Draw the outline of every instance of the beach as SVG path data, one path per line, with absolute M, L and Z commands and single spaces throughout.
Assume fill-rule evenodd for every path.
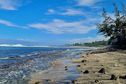
M 105 48 L 85 48 L 79 47 L 81 48 L 19 48 L 18 49 L 19 51 L 13 55 L 13 52 L 9 54 L 4 59 L 1 52 L 1 59 L 0 72 L 1 70 L 0 77 L 0 84 L 125 84 L 126 82 L 126 61 L 125 63 L 126 57 L 126 50 L 107 49 Z M 9 52 L 12 52 L 10 51 L 18 48 L 16 48 L 9 48 Z M 21 52 L 23 52 L 27 49 L 27 53 L 23 55 Z M 4 63 L 4 64 L 1 63 L 5 62 Z M 32 49 L 33 51 L 30 50 Z
M 60 60 L 59 62 L 58 60 L 52 63 L 55 65 L 52 68 L 52 69 L 40 72 L 32 75 L 32 78 L 29 84 L 125 84 L 126 82 L 126 52 L 125 50 L 107 51 L 104 52 L 104 50 L 101 52 L 97 52 L 95 51 L 100 51 L 98 50 L 94 51 L 96 52 L 88 51 L 89 52 L 80 54 L 80 57 L 75 59 L 71 59 L 72 64 L 71 63 L 66 64 L 62 61 Z M 79 72 L 77 73 L 76 74 L 76 78 L 72 79 L 64 79 L 68 73 L 71 65 L 74 65 L 77 68 L 73 70 L 75 71 L 73 72 Z M 56 82 L 59 81 L 60 81 L 60 83 Z

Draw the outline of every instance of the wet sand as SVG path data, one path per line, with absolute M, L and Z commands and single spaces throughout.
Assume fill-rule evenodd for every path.
M 64 84 L 68 82 L 71 82 L 71 79 L 74 79 L 74 75 L 76 77 L 80 75 L 76 73 L 76 64 L 74 64 L 73 65 L 72 60 L 65 59 L 63 60 L 57 60 L 53 62 L 52 63 L 52 67 L 50 69 L 43 71 L 41 71 L 37 73 L 32 74 L 31 81 L 30 79 L 29 84 L 62 84 L 60 83 Z

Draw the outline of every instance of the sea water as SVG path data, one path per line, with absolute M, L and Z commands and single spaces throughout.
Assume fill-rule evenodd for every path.
M 0 47 L 0 84 L 27 84 L 30 79 L 30 74 L 33 73 L 38 72 L 42 70 L 44 70 L 50 67 L 51 67 L 51 62 L 57 59 L 69 58 L 69 59 L 73 58 L 77 58 L 79 55 L 81 53 L 89 49 L 69 48 L 65 48 L 43 47 Z

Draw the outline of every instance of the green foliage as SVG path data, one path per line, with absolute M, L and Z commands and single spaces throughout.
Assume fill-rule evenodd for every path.
M 107 41 L 103 41 L 105 40 L 101 41 L 97 41 L 86 43 L 75 43 L 71 45 L 73 46 L 81 46 L 94 47 L 106 46 L 107 45 Z
M 122 11 L 121 13 L 116 4 L 112 4 L 114 5 L 114 11 L 115 9 L 114 14 L 115 12 L 114 16 L 116 17 L 113 18 L 108 15 L 105 9 L 103 9 L 103 11 L 102 15 L 104 19 L 102 23 L 98 24 L 99 33 L 100 33 L 107 37 L 110 37 L 109 43 L 112 45 L 115 45 L 120 46 L 118 45 L 124 46 L 125 45 L 126 47 L 126 11 L 125 6 L 126 5 L 122 4 Z
M 105 9 L 103 9 L 103 13 L 102 14 L 104 18 L 104 21 L 102 23 L 98 24 L 99 32 L 108 37 L 116 37 L 120 34 L 124 34 L 125 37 L 126 35 L 126 33 L 123 33 L 123 31 L 126 31 L 125 29 L 126 21 L 126 17 L 125 12 L 122 12 L 125 14 L 121 15 L 120 13 L 117 6 L 114 4 L 115 12 L 115 17 L 113 18 L 108 15 L 107 14 Z M 125 11 L 124 9 L 124 5 L 123 7 L 123 11 Z

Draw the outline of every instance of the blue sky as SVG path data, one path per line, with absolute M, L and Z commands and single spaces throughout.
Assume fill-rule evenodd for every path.
M 96 24 L 100 22 L 101 22 L 102 18 L 101 17 L 102 7 L 106 8 L 106 9 L 110 15 L 113 13 L 113 9 L 112 4 L 114 1 L 120 7 L 121 2 L 126 3 L 126 0 L 76 0 L 0 0 L 0 44 L 7 44 L 12 43 L 10 44 L 15 44 L 32 45 L 56 45 L 77 42 L 85 42 L 105 39 L 104 37 L 97 33 L 97 29 Z

